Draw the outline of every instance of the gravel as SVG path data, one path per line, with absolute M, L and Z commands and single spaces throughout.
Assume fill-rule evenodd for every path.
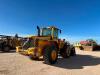
M 25 56 L 14 52 L 10 53 L 0 53 L 0 75 L 100 75 L 100 51 L 93 51 L 95 52 L 86 51 L 76 50 L 77 52 L 77 56 L 71 57 L 67 59 L 59 58 L 57 63 L 53 65 L 50 65 L 44 64 L 42 60 L 38 61 L 32 60 L 27 57 L 29 56 Z

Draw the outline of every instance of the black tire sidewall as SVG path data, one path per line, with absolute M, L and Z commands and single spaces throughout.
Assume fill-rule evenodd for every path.
M 63 58 L 69 58 L 70 56 L 70 51 L 71 53 L 70 48 L 70 46 L 65 44 L 63 48 L 63 49 L 60 50 L 60 53 Z
M 71 50 L 71 54 L 69 55 L 73 56 L 77 54 L 76 53 L 74 46 Z
M 52 45 L 52 49 L 50 55 L 50 62 L 51 60 L 53 64 L 54 63 L 57 61 L 58 55 L 57 48 L 53 46 Z M 54 51 L 55 49 L 57 56 L 55 60 L 56 61 L 52 61 L 51 55 L 52 51 Z
M 58 55 L 57 48 L 54 46 L 47 46 L 44 50 L 44 52 L 43 57 L 46 64 L 53 64 L 57 62 Z M 57 56 L 55 60 L 52 60 L 51 55 L 51 54 L 53 50 L 56 50 L 57 54 Z
M 71 53 L 70 47 L 69 46 L 66 50 L 66 57 L 70 57 L 70 53 Z

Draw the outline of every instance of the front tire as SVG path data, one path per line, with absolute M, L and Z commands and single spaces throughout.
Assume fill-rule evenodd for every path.
M 57 48 L 53 46 L 49 47 L 51 46 L 49 46 L 45 48 L 44 51 L 43 57 L 44 61 L 44 63 L 49 64 L 55 64 L 57 61 L 58 55 Z

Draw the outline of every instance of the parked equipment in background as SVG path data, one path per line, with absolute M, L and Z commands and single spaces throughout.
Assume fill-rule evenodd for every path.
M 82 45 L 78 42 L 77 42 L 73 44 L 75 45 L 74 46 L 76 50 L 82 50 Z
M 58 56 L 59 53 L 63 58 L 67 58 L 71 56 L 73 56 L 77 53 L 75 53 L 75 49 L 74 46 L 69 43 L 70 42 L 65 41 L 65 39 L 61 40 L 62 39 L 59 39 L 58 35 L 60 31 L 61 34 L 61 30 L 53 26 L 42 28 L 41 28 L 37 26 L 38 34 L 37 36 L 31 36 L 27 37 L 27 39 L 22 46 L 20 46 L 16 47 L 16 52 L 18 52 L 22 54 L 29 55 L 30 58 L 33 59 L 38 59 L 43 56 L 43 59 L 46 64 L 52 64 L 56 63 Z
M 12 50 L 17 48 L 15 47 L 21 45 L 20 39 L 22 38 L 17 36 L 19 35 L 15 34 L 17 35 L 13 36 L 0 35 L 0 51 L 7 52 L 11 51 Z
M 75 47 L 81 50 L 88 51 L 100 50 L 100 45 L 98 45 L 96 41 L 92 39 L 88 39 L 84 41 L 80 41 L 77 46 L 77 43 L 74 45 Z

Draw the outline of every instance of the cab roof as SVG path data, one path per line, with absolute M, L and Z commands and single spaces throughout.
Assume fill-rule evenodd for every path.
M 46 28 L 52 29 L 52 28 L 60 30 L 61 29 L 56 28 L 58 27 L 52 26 L 48 26 L 50 27 L 44 27 L 41 29 L 48 29 Z

